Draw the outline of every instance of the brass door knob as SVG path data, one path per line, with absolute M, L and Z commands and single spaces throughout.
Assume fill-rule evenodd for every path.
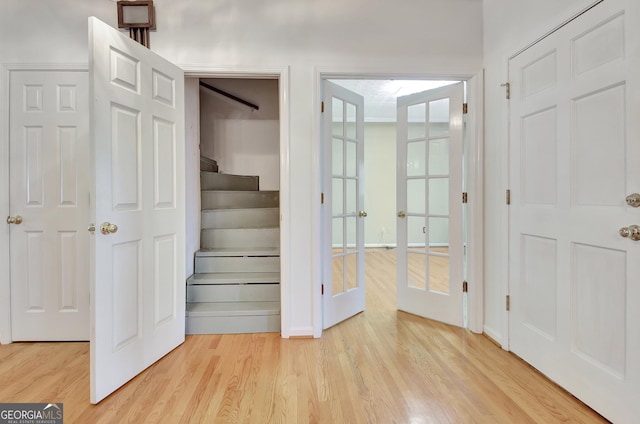
M 14 224 L 18 225 L 22 223 L 23 222 L 23 218 L 21 216 L 17 215 L 15 217 L 13 216 L 8 216 L 6 222 L 9 224 Z
M 117 232 L 118 228 L 116 224 L 112 224 L 108 222 L 105 222 L 101 225 L 100 230 L 103 235 L 105 235 L 112 234 Z
M 405 218 L 406 216 L 406 212 L 404 211 L 399 211 L 397 214 L 397 216 L 401 218 Z
M 640 207 L 640 194 L 636 193 L 635 193 L 628 195 L 625 200 L 628 205 L 635 208 Z
M 626 238 L 630 238 L 631 240 L 638 241 L 640 240 L 640 226 L 636 225 L 630 225 L 632 226 L 620 228 L 619 232 L 620 236 Z
M 367 215 L 368 215 L 366 211 L 359 211 L 358 214 L 359 217 L 367 217 Z

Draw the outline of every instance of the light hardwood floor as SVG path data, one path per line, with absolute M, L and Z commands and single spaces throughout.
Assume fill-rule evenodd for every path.
M 98 405 L 89 405 L 89 347 L 87 343 L 18 343 L 0 346 L 0 402 L 64 402 L 65 423 L 454 423 L 599 423 L 605 420 L 514 356 L 497 347 L 487 337 L 395 311 L 395 251 L 375 250 L 367 253 L 367 302 L 366 311 L 325 331 L 321 339 L 281 339 L 278 334 L 222 335 L 187 336 L 186 342 Z

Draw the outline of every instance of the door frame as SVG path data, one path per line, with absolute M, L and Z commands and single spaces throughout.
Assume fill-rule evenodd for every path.
M 9 143 L 10 139 L 9 126 L 9 113 L 10 101 L 9 96 L 11 73 L 22 71 L 57 71 L 88 72 L 88 65 L 84 63 L 72 63 L 66 64 L 50 63 L 34 64 L 12 63 L 0 64 L 0 102 L 0 128 L 4 129 L 0 133 L 0 181 L 6 181 L 6 184 L 0 184 L 0 215 L 1 223 L 4 224 L 4 219 L 10 214 L 9 155 Z M 10 257 L 9 227 L 0 232 L 0 312 L 0 344 L 7 344 L 12 342 L 11 320 L 11 304 Z
M 476 333 L 483 333 L 484 315 L 483 246 L 484 242 L 483 227 L 484 213 L 483 204 L 484 186 L 483 175 L 484 129 L 483 124 L 484 118 L 484 70 L 479 70 L 460 73 L 394 72 L 390 70 L 369 71 L 356 69 L 342 70 L 314 67 L 314 73 L 312 150 L 313 198 L 318 200 L 311 212 L 311 219 L 313 223 L 313 251 L 318 253 L 312 256 L 312 294 L 314 338 L 322 337 L 322 266 L 323 262 L 322 237 L 322 211 L 321 200 L 323 171 L 322 162 L 322 124 L 321 103 L 323 99 L 323 81 L 330 79 L 433 79 L 467 81 L 467 102 L 469 106 L 467 117 L 467 150 L 468 160 L 464 171 L 467 179 L 463 183 L 464 190 L 468 192 L 467 217 L 467 252 L 473 253 L 467 255 L 467 278 L 469 282 L 467 296 L 468 329 Z
M 278 87 L 279 93 L 279 143 L 280 201 L 280 287 L 281 337 L 285 338 L 308 335 L 304 333 L 298 334 L 290 328 L 290 310 L 291 300 L 290 295 L 291 273 L 290 258 L 291 218 L 290 179 L 289 171 L 290 167 L 289 159 L 290 155 L 290 70 L 289 66 L 275 67 L 223 67 L 176 64 L 184 71 L 185 79 L 196 78 L 275 79 L 279 81 Z M 187 145 L 187 151 L 191 148 Z M 188 145 L 190 140 L 186 139 Z
M 184 70 L 185 78 L 266 78 L 277 79 L 279 83 L 279 119 L 280 141 L 280 235 L 281 245 L 280 249 L 281 277 L 280 289 L 281 297 L 281 337 L 286 338 L 297 335 L 290 332 L 290 303 L 289 288 L 291 279 L 290 274 L 290 215 L 291 203 L 289 193 L 290 182 L 289 171 L 289 161 L 290 139 L 289 127 L 290 71 L 288 66 L 280 67 L 257 68 L 238 67 L 238 68 L 183 65 L 177 65 Z M 9 215 L 9 96 L 8 96 L 11 72 L 20 71 L 81 71 L 88 72 L 88 64 L 82 64 L 4 64 L 0 64 L 0 95 L 0 128 L 4 129 L 0 133 L 0 181 L 7 181 L 7 184 L 0 184 L 0 220 Z M 12 343 L 11 324 L 11 286 L 10 282 L 9 233 L 7 228 L 0 232 L 0 312 L 0 344 Z

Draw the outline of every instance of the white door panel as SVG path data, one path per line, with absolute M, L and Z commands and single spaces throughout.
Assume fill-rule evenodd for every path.
M 86 226 L 89 216 L 89 180 L 88 80 L 86 72 L 70 71 L 12 71 L 10 78 L 10 209 L 13 217 L 20 216 L 23 222 L 10 225 L 11 297 L 12 340 L 20 341 L 89 340 L 89 237 Z
M 364 310 L 365 303 L 364 258 L 364 174 L 364 100 L 361 96 L 325 80 L 324 100 L 324 189 L 325 197 L 323 235 L 324 256 L 323 273 L 323 328 L 328 328 Z
M 640 177 L 636 158 L 640 157 L 640 132 L 636 123 L 640 110 L 638 102 L 638 55 L 631 53 L 638 50 L 640 35 L 636 29 L 640 10 L 636 2 L 612 1 L 601 4 L 511 60 L 509 66 L 511 88 L 510 113 L 510 176 L 511 180 L 509 286 L 511 301 L 509 320 L 510 349 L 609 419 L 618 423 L 634 423 L 640 413 L 640 308 L 640 287 L 637 283 L 640 272 L 640 242 L 620 237 L 618 229 L 640 223 L 640 210 L 627 206 L 625 196 L 640 190 Z
M 185 310 L 184 209 L 184 76 L 181 70 L 97 19 L 90 18 L 90 63 L 92 159 L 93 163 L 92 219 L 97 228 L 92 239 L 92 281 L 91 402 L 98 402 L 184 341 Z
M 463 103 L 463 82 L 457 84 L 398 98 L 397 157 L 397 217 L 398 309 L 418 315 L 459 326 L 463 326 L 462 283 L 463 276 L 462 235 L 462 175 L 463 131 L 462 109 Z

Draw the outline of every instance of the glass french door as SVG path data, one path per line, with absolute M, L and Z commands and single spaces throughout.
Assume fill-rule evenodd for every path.
M 463 82 L 398 98 L 397 103 L 398 124 L 397 129 L 397 234 L 398 248 L 397 254 L 398 268 L 397 291 L 398 309 L 414 314 L 459 326 L 463 326 L 462 287 L 463 274 L 462 235 L 462 174 L 463 128 L 462 112 L 463 100 Z

